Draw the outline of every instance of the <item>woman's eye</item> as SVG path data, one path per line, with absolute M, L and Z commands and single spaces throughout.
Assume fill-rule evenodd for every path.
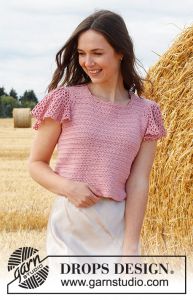
M 94 53 L 94 55 L 102 55 L 102 53 Z M 78 55 L 81 55 L 82 56 L 86 54 L 82 53 L 78 53 Z

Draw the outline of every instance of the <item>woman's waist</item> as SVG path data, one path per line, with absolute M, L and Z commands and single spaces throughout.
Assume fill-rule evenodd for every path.
M 103 181 L 99 180 L 99 178 L 95 178 L 95 180 L 88 180 L 90 179 L 83 177 L 85 176 L 73 176 L 69 174 L 59 174 L 60 176 L 69 180 L 80 182 L 83 182 L 88 185 L 88 186 L 90 190 L 96 197 L 106 199 L 113 201 L 123 201 L 127 198 L 126 197 L 125 185 L 120 183 L 116 185 L 108 179 L 109 180 Z
M 125 201 L 123 200 L 117 200 L 111 197 L 106 197 L 100 196 L 101 199 L 114 201 L 119 202 Z

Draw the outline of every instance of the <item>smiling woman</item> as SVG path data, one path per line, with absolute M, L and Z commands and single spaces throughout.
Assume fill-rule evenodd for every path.
M 82 33 L 79 37 L 78 43 L 79 63 L 85 72 L 89 75 L 101 75 L 101 70 L 104 74 L 104 81 L 109 79 L 109 76 L 112 76 L 113 73 L 118 74 L 119 68 L 120 67 L 118 63 L 122 59 L 123 55 L 121 54 L 117 54 L 113 48 L 101 34 L 93 30 L 89 30 Z M 100 48 L 91 49 L 96 45 L 100 45 L 102 47 Z M 84 47 L 88 51 L 81 52 L 79 51 Z
M 37 120 L 33 127 L 38 131 L 33 144 L 29 160 L 29 171 L 33 179 L 50 191 L 57 195 L 50 214 L 47 231 L 47 255 L 133 255 L 140 254 L 140 233 L 146 208 L 150 173 L 154 158 L 157 140 L 166 135 L 159 106 L 155 101 L 139 97 L 143 91 L 143 83 L 135 69 L 135 58 L 133 50 L 133 45 L 124 21 L 120 15 L 107 10 L 100 10 L 89 16 L 80 23 L 69 39 L 56 56 L 57 67 L 55 71 L 46 96 L 32 109 L 32 114 Z M 54 172 L 49 165 L 56 143 L 58 152 L 57 161 Z M 113 261 L 120 261 L 119 256 Z M 100 260 L 95 256 L 94 262 Z
M 92 83 L 96 83 L 89 86 L 90 90 L 96 95 L 104 98 L 108 98 L 105 93 L 105 89 L 109 94 L 109 98 L 112 98 L 111 102 L 121 102 L 128 101 L 128 94 L 127 90 L 124 91 L 123 81 L 120 75 L 120 64 L 123 58 L 123 54 L 118 54 L 114 49 L 107 41 L 104 36 L 94 30 L 88 30 L 80 34 L 78 41 L 79 64 L 88 76 L 92 79 Z M 114 74 L 114 79 L 121 88 L 125 93 L 125 100 L 124 97 L 124 93 L 116 96 L 116 99 L 113 93 L 112 86 L 111 86 L 113 78 L 112 79 L 112 74 Z M 109 78 L 111 78 L 111 83 L 109 86 Z M 97 86 L 97 82 L 101 82 L 99 86 Z M 97 48 L 97 45 L 100 45 L 100 48 Z
M 112 74 L 117 76 L 119 72 L 117 80 L 119 79 L 122 86 L 121 90 L 128 90 L 137 91 L 140 96 L 143 91 L 143 80 L 136 71 L 136 62 L 132 40 L 129 34 L 123 18 L 117 14 L 107 10 L 100 10 L 89 16 L 79 24 L 65 44 L 58 52 L 56 55 L 56 59 L 57 67 L 55 71 L 51 82 L 48 87 L 48 91 L 50 91 L 58 86 L 59 82 L 62 85 L 76 85 L 82 83 L 92 83 L 91 75 L 94 75 L 92 71 L 97 71 L 100 69 L 105 72 L 105 79 L 109 75 L 112 79 Z M 111 87 L 105 86 L 105 89 L 114 99 Z M 102 69 L 103 65 L 97 65 L 98 59 L 100 63 L 104 64 L 104 70 Z M 123 77 L 121 81 L 119 77 Z M 101 83 L 105 80 L 103 79 Z

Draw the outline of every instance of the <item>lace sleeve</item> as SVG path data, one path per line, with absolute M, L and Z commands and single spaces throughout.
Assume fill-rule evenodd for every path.
M 35 123 L 32 127 L 33 129 L 38 130 L 42 122 L 45 118 L 49 117 L 61 123 L 66 119 L 70 120 L 71 119 L 70 110 L 70 101 L 69 92 L 67 88 L 65 87 L 60 87 L 51 91 L 32 109 L 31 113 L 32 117 L 36 117 L 36 121 Z
M 156 102 L 152 101 L 152 102 L 150 105 L 148 115 L 148 121 L 147 126 L 143 140 L 145 141 L 150 140 L 154 140 L 158 139 L 167 135 L 167 130 L 165 129 L 163 121 L 162 116 L 159 105 Z

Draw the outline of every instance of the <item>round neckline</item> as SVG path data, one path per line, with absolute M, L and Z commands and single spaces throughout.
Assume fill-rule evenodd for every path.
M 127 104 L 113 103 L 109 100 L 105 101 L 105 98 L 99 97 L 92 94 L 89 88 L 87 83 L 82 85 L 86 87 L 85 88 L 91 99 L 96 102 L 104 105 L 109 106 L 116 107 L 127 108 L 132 104 L 133 100 L 133 96 L 132 92 L 129 92 L 128 90 L 128 97 L 130 94 L 131 98 L 130 97 L 129 102 Z

